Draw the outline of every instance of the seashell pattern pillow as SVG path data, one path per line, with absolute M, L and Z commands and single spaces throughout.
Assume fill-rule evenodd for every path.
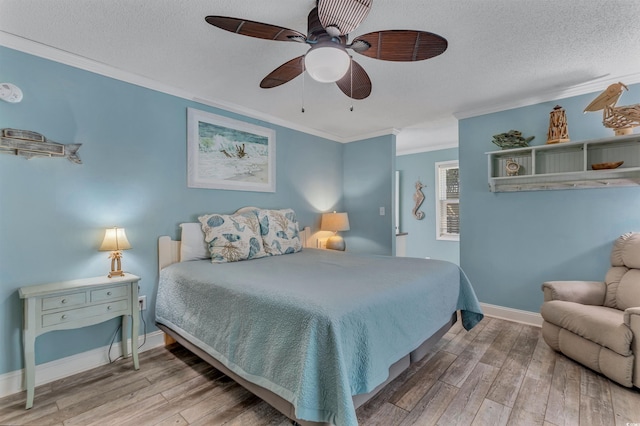
M 261 234 L 263 239 L 264 251 L 269 255 L 277 255 L 294 253 L 302 250 L 302 244 L 299 235 L 299 225 L 295 213 L 293 209 L 284 209 L 280 210 L 257 210 L 257 216 L 259 220 Z
M 208 245 L 212 263 L 222 263 L 261 258 L 267 255 L 264 249 L 258 218 L 254 213 L 233 215 L 211 214 L 198 217 L 205 235 L 205 241 Z

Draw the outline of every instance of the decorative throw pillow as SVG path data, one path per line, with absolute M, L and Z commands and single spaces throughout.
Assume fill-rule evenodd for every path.
M 260 258 L 266 256 L 260 234 L 260 227 L 256 214 L 235 215 L 209 214 L 201 216 L 198 219 L 202 226 L 211 256 L 212 263 L 221 263 Z
M 299 227 L 294 210 L 290 209 L 284 209 L 282 210 L 260 210 L 256 213 L 260 223 L 260 230 L 263 240 L 264 249 L 267 254 L 272 255 L 277 255 L 294 253 L 302 250 L 302 244 L 299 235 Z

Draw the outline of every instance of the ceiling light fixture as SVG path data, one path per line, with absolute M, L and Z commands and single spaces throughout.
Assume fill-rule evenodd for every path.
M 315 80 L 322 83 L 332 83 L 341 79 L 348 72 L 351 62 L 351 57 L 342 46 L 332 42 L 317 43 L 309 50 L 305 56 L 305 68 L 311 77 Z

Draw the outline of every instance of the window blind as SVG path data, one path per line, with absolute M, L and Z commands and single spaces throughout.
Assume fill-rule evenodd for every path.
M 458 237 L 460 232 L 459 217 L 459 169 L 457 164 L 448 163 L 447 165 L 442 165 L 438 166 L 438 205 L 439 203 L 438 233 L 439 237 Z

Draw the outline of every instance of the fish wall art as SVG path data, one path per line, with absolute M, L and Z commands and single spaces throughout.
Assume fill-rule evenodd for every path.
M 0 153 L 23 156 L 28 159 L 37 157 L 66 158 L 70 161 L 77 164 L 83 164 L 77 153 L 82 144 L 63 144 L 51 141 L 41 134 L 33 131 L 5 128 L 0 131 Z

